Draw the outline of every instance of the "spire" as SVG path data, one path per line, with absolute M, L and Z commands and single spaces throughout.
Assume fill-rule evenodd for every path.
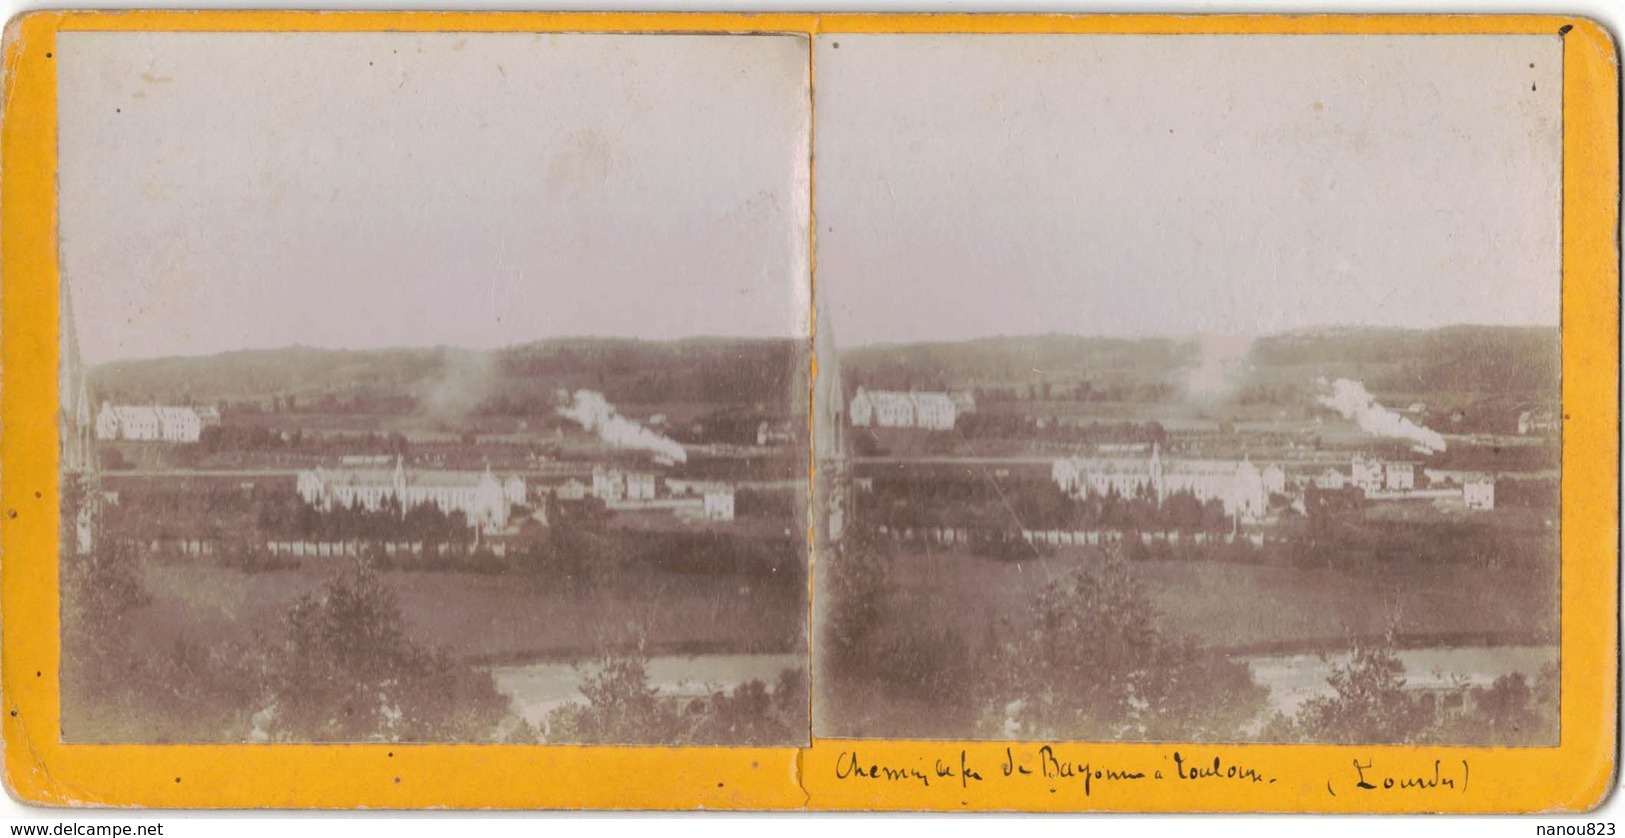
M 1159 505 L 1165 502 L 1166 497 L 1163 467 L 1160 451 L 1160 442 L 1154 440 L 1150 463 L 1151 483 Z

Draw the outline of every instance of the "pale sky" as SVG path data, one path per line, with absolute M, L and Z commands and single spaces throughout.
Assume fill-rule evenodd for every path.
M 1561 39 L 1551 36 L 994 36 L 824 35 L 815 44 L 817 287 L 845 343 L 939 341 L 1000 334 L 1063 333 L 1115 335 L 1253 334 L 1330 324 L 1424 327 L 1460 323 L 1556 325 L 1559 290 Z
M 805 336 L 809 94 L 806 40 L 797 36 L 441 34 L 71 33 L 58 35 L 61 274 L 71 287 L 86 362 L 298 344 L 350 348 L 439 344 L 490 347 L 560 336 Z

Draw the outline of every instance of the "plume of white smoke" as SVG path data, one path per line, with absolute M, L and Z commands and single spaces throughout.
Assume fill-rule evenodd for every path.
M 1217 401 L 1231 394 L 1241 383 L 1253 342 L 1252 338 L 1240 336 L 1199 335 L 1194 339 L 1199 358 L 1197 365 L 1187 373 L 1186 390 L 1188 396 L 1199 401 Z
M 1410 441 L 1417 450 L 1432 453 L 1445 451 L 1446 443 L 1442 435 L 1407 418 L 1377 402 L 1360 382 L 1341 378 L 1329 384 L 1322 378 L 1319 383 L 1324 392 L 1316 399 L 1319 404 L 1336 411 L 1345 418 L 1353 420 L 1362 430 L 1373 435 Z
M 647 451 L 676 463 L 686 462 L 686 452 L 680 444 L 618 414 L 601 393 L 587 390 L 578 390 L 573 395 L 571 402 L 566 406 L 558 408 L 558 414 L 579 424 L 587 431 L 596 434 L 605 442 L 618 447 Z
M 475 410 L 495 388 L 497 368 L 494 353 L 482 351 L 450 350 L 443 356 L 440 374 L 429 384 L 421 402 L 430 415 L 443 419 L 461 419 Z

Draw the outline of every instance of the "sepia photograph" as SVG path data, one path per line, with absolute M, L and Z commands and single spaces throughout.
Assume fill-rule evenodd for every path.
M 1562 39 L 1557 35 L 1124 35 L 820 34 L 814 42 L 816 189 L 814 734 L 819 738 L 1556 746 L 1558 742 Z
M 60 158 L 61 736 L 70 743 L 461 742 L 794 746 L 808 742 L 809 272 L 810 86 L 806 35 L 405 32 L 61 32 L 56 41 Z

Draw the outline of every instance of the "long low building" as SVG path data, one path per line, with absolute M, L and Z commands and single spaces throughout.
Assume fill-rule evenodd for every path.
M 218 423 L 218 412 L 212 408 L 202 409 L 189 406 L 145 406 L 115 405 L 104 402 L 96 418 L 95 425 L 97 439 L 105 441 L 130 441 L 192 443 L 198 442 L 205 426 Z
M 943 392 L 920 392 L 872 391 L 859 387 L 850 403 L 848 411 L 851 424 L 856 427 L 905 428 L 916 428 L 928 430 L 953 430 L 961 406 L 948 394 Z
M 397 504 L 402 512 L 424 505 L 434 505 L 447 514 L 461 511 L 471 525 L 486 530 L 501 529 L 509 525 L 511 506 L 527 503 L 527 484 L 518 476 L 499 478 L 488 468 L 484 471 L 424 471 L 407 469 L 398 457 L 394 469 L 318 469 L 300 472 L 297 478 L 297 491 L 304 502 L 324 510 L 345 507 L 377 511 L 392 503 Z
M 1074 457 L 1057 459 L 1052 465 L 1052 479 L 1067 494 L 1079 497 L 1090 494 L 1132 497 L 1148 492 L 1160 504 L 1173 494 L 1188 491 L 1200 501 L 1219 500 L 1223 505 L 1226 513 L 1243 521 L 1256 521 L 1267 512 L 1270 495 L 1285 490 L 1285 473 L 1278 465 L 1270 465 L 1261 470 L 1249 461 L 1163 459 L 1159 445 L 1153 445 L 1147 457 Z

